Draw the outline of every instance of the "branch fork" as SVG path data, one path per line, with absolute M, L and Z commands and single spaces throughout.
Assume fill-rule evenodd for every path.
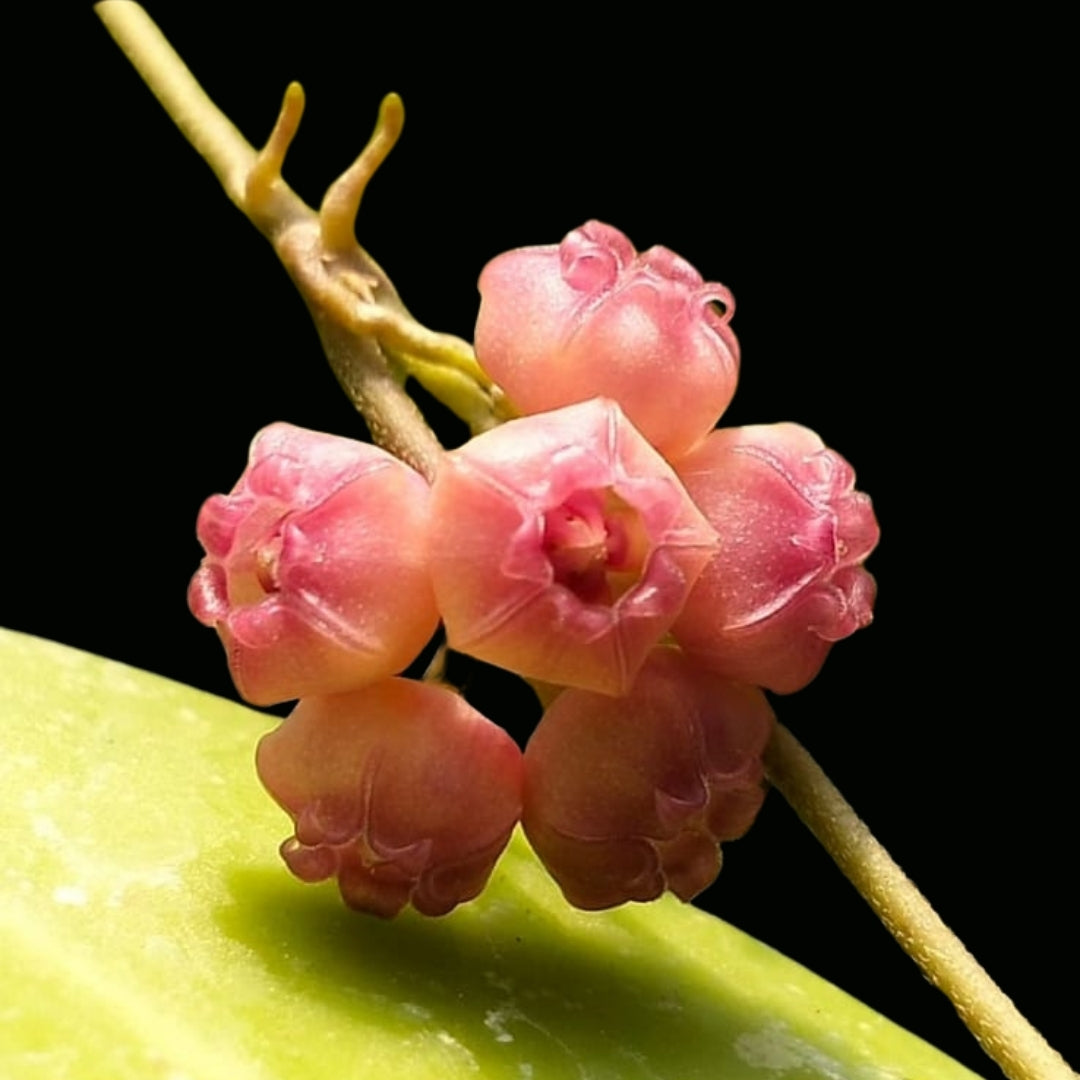
M 442 447 L 403 386 L 410 376 L 461 416 L 475 435 L 513 415 L 503 395 L 479 367 L 471 346 L 458 337 L 429 330 L 411 317 L 386 273 L 355 239 L 355 221 L 367 184 L 398 140 L 405 118 L 400 96 L 389 93 L 382 103 L 373 135 L 352 165 L 329 187 L 317 213 L 286 184 L 281 171 L 304 110 L 305 96 L 299 82 L 287 87 L 277 121 L 265 145 L 257 152 L 213 103 L 142 8 L 125 0 L 104 0 L 95 10 L 176 124 L 217 175 L 229 197 L 270 242 L 307 304 L 337 379 L 366 422 L 376 443 L 406 461 L 431 481 L 438 467 Z

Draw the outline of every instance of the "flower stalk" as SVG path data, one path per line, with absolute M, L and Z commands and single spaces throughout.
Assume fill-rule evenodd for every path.
M 768 777 L 931 983 L 946 994 L 973 1035 L 1010 1080 L 1070 1080 L 1076 1074 L 1021 1013 L 946 924 L 875 837 L 810 754 L 787 728 L 778 723 L 764 756 Z

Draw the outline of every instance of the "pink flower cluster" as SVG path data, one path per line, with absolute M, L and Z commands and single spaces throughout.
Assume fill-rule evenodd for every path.
M 712 430 L 735 390 L 740 350 L 729 326 L 733 298 L 664 247 L 638 254 L 619 231 L 592 221 L 556 246 L 509 251 L 483 270 L 477 358 L 523 415 L 447 454 L 431 487 L 407 466 L 372 446 L 279 424 L 257 435 L 248 468 L 232 493 L 206 502 L 197 530 L 207 553 L 188 593 L 192 611 L 221 635 L 237 687 L 254 704 L 301 699 L 293 714 L 258 749 L 259 776 L 295 823 L 281 853 L 297 877 L 311 881 L 335 877 L 348 904 L 388 917 L 410 903 L 423 914 L 441 914 L 480 892 L 517 822 L 571 903 L 589 909 L 654 898 L 667 889 L 688 900 L 716 878 L 722 842 L 745 833 L 763 799 L 761 758 L 774 720 L 761 688 L 786 694 L 814 678 L 832 643 L 870 622 L 875 583 L 861 565 L 879 538 L 869 499 L 855 490 L 852 468 L 810 431 L 793 424 Z M 515 672 L 554 697 L 523 754 L 505 733 L 444 685 L 392 677 L 414 659 L 442 620 L 448 647 Z

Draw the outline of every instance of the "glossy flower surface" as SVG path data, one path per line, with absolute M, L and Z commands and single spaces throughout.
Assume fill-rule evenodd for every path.
M 261 705 L 353 689 L 404 669 L 414 658 L 437 628 L 438 617 L 425 563 L 429 490 L 422 476 L 375 446 L 277 423 L 261 431 L 252 443 L 248 467 L 230 494 L 210 497 L 200 512 L 196 531 L 207 553 L 189 588 L 189 607 L 200 621 L 219 630 L 235 684 L 245 700 Z
M 580 690 L 565 690 L 548 709 L 526 748 L 524 828 L 534 849 L 573 905 L 587 909 L 607 908 L 628 901 L 650 901 L 667 889 L 688 901 L 713 881 L 720 869 L 720 842 L 740 837 L 752 823 L 764 797 L 762 755 L 775 719 L 761 691 L 708 673 L 674 649 L 658 648 L 651 654 L 629 694 L 619 699 Z
M 832 644 L 871 622 L 875 580 L 861 565 L 879 541 L 879 530 L 869 497 L 854 490 L 855 472 L 811 430 L 791 423 L 718 430 L 675 466 L 689 493 L 720 535 L 720 544 L 673 627 L 673 634 L 685 650 L 725 676 L 785 693 L 801 689 L 817 674 Z
M 450 647 L 528 677 L 615 694 L 626 692 L 648 651 L 670 627 L 715 546 L 715 535 L 670 468 L 610 400 L 597 400 L 513 421 L 480 436 L 448 455 L 433 486 L 431 572 Z
M 725 286 L 706 282 L 691 265 L 667 248 L 653 247 L 639 256 L 624 233 L 593 220 L 556 245 L 518 249 L 499 256 L 485 267 L 479 283 L 482 301 L 476 329 L 476 353 L 482 365 L 520 411 L 533 414 L 597 397 L 613 398 L 641 433 L 670 460 L 687 451 L 707 434 L 732 399 L 738 375 L 739 347 L 729 324 L 735 303 Z
M 296 834 L 282 845 L 282 857 L 297 876 L 308 883 L 336 877 L 344 899 L 351 907 L 388 918 L 410 903 L 425 915 L 442 915 L 481 892 L 521 813 L 522 756 L 514 741 L 456 694 L 440 686 L 401 679 L 388 679 L 353 693 L 304 699 L 280 727 L 262 738 L 257 753 L 257 772 L 270 793 L 293 819 Z

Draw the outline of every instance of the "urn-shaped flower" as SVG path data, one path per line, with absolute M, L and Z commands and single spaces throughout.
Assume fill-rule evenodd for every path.
M 476 350 L 480 363 L 522 413 L 541 412 L 599 396 L 614 399 L 641 433 L 670 460 L 680 456 L 707 434 L 731 400 L 737 380 L 740 349 L 728 323 L 735 308 L 731 293 L 722 285 L 706 282 L 688 262 L 662 246 L 637 254 L 626 236 L 612 227 L 593 220 L 570 234 L 559 245 L 518 249 L 499 256 L 485 267 L 479 282 L 482 300 L 476 330 Z
M 481 892 L 521 813 L 522 754 L 511 738 L 448 688 L 404 679 L 388 679 L 350 694 L 305 698 L 281 726 L 261 739 L 256 762 L 263 784 L 293 819 L 296 833 L 281 846 L 282 856 L 295 875 L 310 883 L 336 877 L 345 901 L 355 908 L 389 918 L 410 903 L 424 915 L 442 915 Z
M 447 455 L 433 486 L 430 563 L 433 583 L 451 647 L 528 677 L 613 694 L 626 692 L 646 655 L 672 624 L 715 545 L 716 536 L 671 469 L 610 400 L 597 400 L 508 422 Z
M 809 429 L 790 423 L 718 430 L 676 466 L 681 479 L 721 539 L 673 628 L 673 635 L 690 654 L 729 677 L 784 693 L 801 689 L 818 673 L 832 644 L 871 622 L 876 583 L 861 565 L 876 545 L 880 534 L 868 495 L 855 491 L 853 468 Z
M 563 691 L 549 708 L 526 748 L 523 824 L 531 844 L 573 905 L 591 910 L 655 898 L 667 889 L 688 901 L 713 881 L 720 869 L 720 842 L 740 837 L 751 825 L 764 798 L 762 754 L 773 729 L 773 715 L 763 693 L 757 688 L 730 681 L 700 668 L 678 651 L 663 647 L 653 650 L 627 697 L 614 698 L 574 689 Z
M 375 446 L 279 423 L 262 430 L 252 442 L 248 467 L 230 494 L 212 496 L 201 509 L 196 532 L 207 553 L 189 588 L 189 606 L 200 622 L 217 629 L 226 650 L 231 673 L 241 695 L 253 704 L 267 705 L 304 696 L 348 691 L 400 671 L 409 664 L 437 628 L 438 618 L 425 561 L 429 490 L 421 475 Z

